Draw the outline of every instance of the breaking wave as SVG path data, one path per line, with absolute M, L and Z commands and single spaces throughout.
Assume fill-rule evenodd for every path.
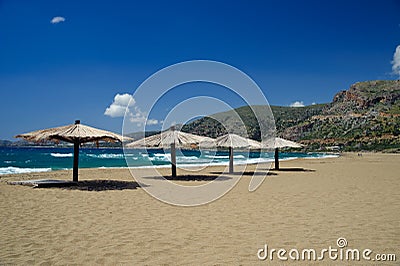
M 54 157 L 60 158 L 73 157 L 73 154 L 71 153 L 50 153 L 51 156 Z
M 53 170 L 50 168 L 28 168 L 10 167 L 1 167 L 0 170 L 0 175 L 11 174 L 31 173 L 34 172 L 47 172 Z

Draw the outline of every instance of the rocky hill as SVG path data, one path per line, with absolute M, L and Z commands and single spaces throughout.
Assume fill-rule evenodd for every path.
M 345 150 L 377 150 L 400 151 L 400 80 L 391 80 L 389 81 L 371 81 L 355 83 L 347 90 L 341 91 L 335 95 L 331 103 L 300 107 L 285 107 L 271 106 L 275 121 L 278 136 L 301 142 L 311 149 L 323 149 L 329 146 L 340 146 Z M 225 125 L 233 121 L 235 110 L 242 119 L 246 125 L 248 136 L 259 141 L 260 134 L 256 119 L 250 107 L 246 106 L 232 111 L 216 114 L 196 120 L 184 126 L 182 130 L 201 135 L 216 137 L 226 133 L 222 125 L 215 120 L 224 121 Z
M 353 113 L 364 114 L 370 112 L 377 112 L 389 114 L 400 114 L 400 80 L 386 81 L 381 80 L 379 81 L 375 81 L 359 82 L 354 84 L 347 90 L 341 91 L 334 96 L 333 101 L 324 111 L 324 114 L 340 114 L 345 115 Z

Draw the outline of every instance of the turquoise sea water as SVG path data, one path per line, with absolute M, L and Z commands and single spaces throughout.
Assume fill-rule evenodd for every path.
M 32 147 L 16 148 L 2 147 L 0 150 L 0 174 L 7 174 L 37 172 L 67 169 L 71 169 L 73 164 L 73 148 L 42 148 Z M 139 149 L 125 150 L 125 155 L 122 149 L 82 148 L 80 149 L 79 164 L 79 168 L 98 168 L 121 167 L 127 167 L 127 162 L 129 162 L 129 167 L 161 167 L 170 165 L 170 154 L 168 150 L 156 149 L 141 150 Z M 188 165 L 211 164 L 216 165 L 229 163 L 228 151 L 217 151 L 216 153 L 211 151 L 185 150 L 177 153 L 177 165 Z M 241 164 L 273 161 L 273 153 L 259 152 L 248 152 L 235 151 L 234 156 L 234 160 L 235 164 Z M 336 155 L 321 153 L 283 153 L 280 153 L 280 160 L 299 158 L 320 158 L 336 156 Z

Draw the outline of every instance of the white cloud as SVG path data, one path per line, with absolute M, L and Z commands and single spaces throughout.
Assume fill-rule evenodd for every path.
M 316 105 L 316 102 L 312 102 L 311 106 L 312 105 Z
M 145 122 L 146 121 L 146 117 L 145 113 L 140 110 L 140 109 L 136 107 L 132 108 L 134 109 L 133 112 L 130 110 L 128 112 L 129 119 L 132 123 L 136 123 L 141 124 Z
M 65 18 L 60 16 L 55 16 L 57 17 L 53 17 L 50 22 L 52 24 L 57 24 L 61 22 L 64 22 L 66 19 Z
M 126 109 L 127 107 L 131 107 L 135 104 L 135 100 L 134 99 L 131 95 L 127 94 L 116 94 L 113 103 L 105 110 L 104 114 L 111 117 L 122 117 L 125 115 Z
M 114 103 L 116 103 L 123 106 L 130 106 L 128 107 L 134 106 L 136 102 L 132 95 L 126 93 L 124 94 L 116 94 L 116 96 L 114 98 Z
M 296 101 L 292 103 L 291 102 L 290 107 L 304 107 L 305 106 L 303 101 Z
M 158 120 L 154 119 L 150 119 L 148 120 L 147 121 L 147 125 L 155 125 L 159 123 Z
M 123 117 L 126 111 L 126 106 L 123 106 L 111 104 L 105 111 L 104 114 L 111 117 Z
M 139 126 L 145 123 L 148 125 L 155 125 L 159 123 L 159 121 L 155 119 L 147 119 L 147 115 L 144 111 L 143 113 L 137 105 L 136 107 L 136 102 L 132 95 L 128 94 L 116 94 L 113 103 L 105 110 L 104 115 L 112 117 L 124 117 L 126 113 L 130 122 L 135 123 Z
M 132 108 L 128 108 L 128 111 L 129 121 L 138 125 L 136 126 L 140 126 L 144 124 L 149 125 L 156 125 L 160 122 L 156 119 L 147 119 L 147 117 L 146 113 L 142 112 L 136 105 L 134 108 L 133 106 L 133 110 L 129 110 Z
M 392 65 L 392 69 L 393 73 L 399 76 L 400 78 L 400 46 L 399 44 L 396 48 L 396 50 L 393 56 Z

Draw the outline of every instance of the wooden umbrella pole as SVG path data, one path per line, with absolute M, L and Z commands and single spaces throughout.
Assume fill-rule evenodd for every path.
M 78 182 L 78 174 L 79 156 L 79 146 L 80 144 L 78 140 L 77 139 L 74 143 L 74 153 L 73 170 L 73 180 L 74 182 Z
M 275 148 L 275 170 L 279 170 L 279 149 L 277 148 Z
M 177 176 L 176 165 L 176 150 L 175 143 L 171 143 L 171 163 L 172 177 L 176 177 Z
M 233 160 L 233 148 L 231 147 L 229 147 L 229 172 L 231 175 L 234 171 Z

